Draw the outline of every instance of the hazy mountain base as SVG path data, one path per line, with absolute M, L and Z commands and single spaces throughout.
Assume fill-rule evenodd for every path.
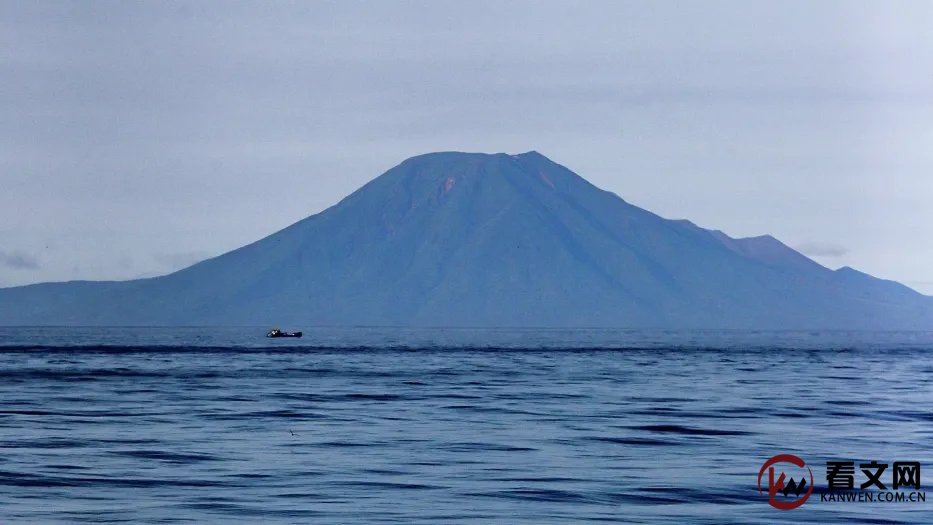
M 135 281 L 50 283 L 0 290 L 0 325 L 238 325 L 242 324 L 452 326 L 543 326 L 669 328 L 933 329 L 933 300 L 895 282 L 880 280 L 848 268 L 832 272 L 769 236 L 737 239 L 681 221 L 663 219 L 602 190 L 536 152 L 519 155 L 496 154 L 434 153 L 406 160 L 334 206 L 255 243 L 166 276 Z

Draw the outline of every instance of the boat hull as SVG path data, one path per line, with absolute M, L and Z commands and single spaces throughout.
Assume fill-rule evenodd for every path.
M 275 334 L 270 334 L 265 335 L 269 338 L 299 338 L 303 336 L 303 332 L 299 332 L 289 333 L 282 332 Z

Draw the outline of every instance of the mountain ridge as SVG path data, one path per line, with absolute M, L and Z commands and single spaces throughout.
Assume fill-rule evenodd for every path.
M 706 230 L 689 221 L 665 219 L 593 184 L 534 150 L 517 155 L 450 152 L 429 153 L 407 159 L 328 208 L 247 245 L 165 276 L 129 281 L 46 283 L 0 290 L 0 324 L 295 324 L 440 326 L 610 326 L 638 328 L 806 328 L 933 329 L 933 300 L 900 284 L 853 272 L 827 269 L 769 235 L 736 239 L 716 230 Z

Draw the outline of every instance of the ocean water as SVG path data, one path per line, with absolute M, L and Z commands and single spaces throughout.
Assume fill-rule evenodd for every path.
M 927 503 L 824 503 L 826 460 L 880 461 L 920 461 L 923 488 L 933 477 L 933 333 L 785 332 L 660 332 L 604 330 L 490 330 L 310 329 L 302 339 L 266 340 L 263 328 L 153 329 L 0 328 L 0 523 L 522 523 L 933 523 L 933 493 Z M 757 488 L 757 477 L 764 460 L 781 453 L 797 454 L 812 468 L 817 488 L 805 505 L 790 511 L 774 510 Z

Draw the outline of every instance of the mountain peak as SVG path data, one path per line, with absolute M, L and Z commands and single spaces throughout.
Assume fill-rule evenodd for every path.
M 477 190 L 484 187 L 484 194 L 491 192 L 502 194 L 521 194 L 530 199 L 536 188 L 566 194 L 587 187 L 582 191 L 590 191 L 594 188 L 579 176 L 540 153 L 533 150 L 522 153 L 486 153 L 451 151 L 428 153 L 414 156 L 405 160 L 362 188 L 360 192 L 374 190 L 381 194 L 410 195 L 417 201 L 422 201 L 430 197 L 465 191 L 468 187 Z
M 546 157 L 546 156 L 535 150 L 530 150 L 523 153 L 515 154 L 511 156 L 518 158 L 541 158 L 546 160 L 550 162 L 554 162 L 552 160 Z
M 413 156 L 401 162 L 398 166 L 407 165 L 432 164 L 440 162 L 445 163 L 494 163 L 498 161 L 509 160 L 542 162 L 555 166 L 560 165 L 537 151 L 531 150 L 523 153 L 510 153 L 502 152 L 492 153 L 480 152 L 446 151 L 425 153 Z

